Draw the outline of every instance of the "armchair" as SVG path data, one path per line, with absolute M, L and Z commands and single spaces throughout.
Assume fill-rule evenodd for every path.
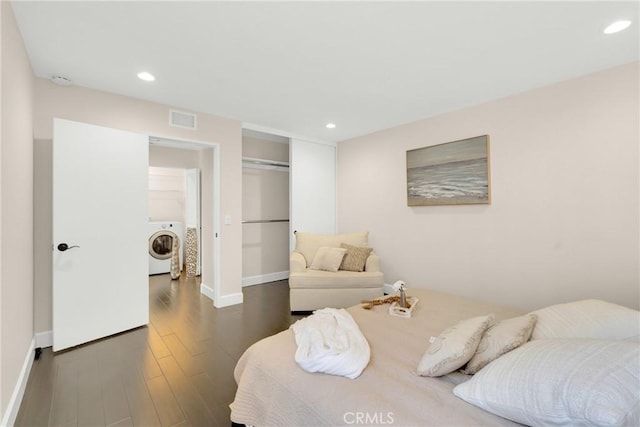
M 328 271 L 311 268 L 314 263 L 314 259 L 320 248 L 340 248 L 342 244 L 348 245 L 346 251 L 353 249 L 360 249 L 368 246 L 368 232 L 351 233 L 332 235 L 324 235 L 296 232 L 296 247 L 290 257 L 290 274 L 289 279 L 291 311 L 310 311 L 326 307 L 341 308 L 348 307 L 359 303 L 364 299 L 369 300 L 383 295 L 384 275 L 380 268 L 380 258 L 372 250 L 366 259 L 363 271 L 352 271 L 341 269 L 334 271 Z

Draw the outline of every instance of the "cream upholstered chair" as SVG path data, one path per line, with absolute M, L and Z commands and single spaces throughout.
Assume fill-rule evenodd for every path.
M 364 232 L 330 235 L 324 235 L 296 232 L 296 249 L 291 253 L 289 279 L 291 311 L 310 311 L 327 307 L 342 308 L 357 304 L 363 301 L 383 296 L 384 276 L 380 268 L 380 259 L 368 246 L 368 232 Z M 330 266 L 321 265 L 327 261 Z M 357 271 L 359 266 L 364 271 Z M 349 265 L 344 264 L 349 261 Z

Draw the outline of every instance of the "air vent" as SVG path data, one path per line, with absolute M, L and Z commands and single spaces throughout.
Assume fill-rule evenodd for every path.
M 61 86 L 69 86 L 73 83 L 72 82 L 69 78 L 62 76 L 55 75 L 50 77 L 50 80 L 54 83 Z
M 170 126 L 183 128 L 187 129 L 196 130 L 196 121 L 197 117 L 195 114 L 178 111 L 174 110 L 170 110 Z

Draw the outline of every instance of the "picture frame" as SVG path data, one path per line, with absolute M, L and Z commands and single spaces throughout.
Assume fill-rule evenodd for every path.
M 406 157 L 407 175 L 407 206 L 457 205 L 474 204 L 491 204 L 489 135 L 483 135 L 407 151 Z

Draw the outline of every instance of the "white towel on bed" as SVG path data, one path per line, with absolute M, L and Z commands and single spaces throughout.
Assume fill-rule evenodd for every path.
M 357 378 L 369 363 L 370 357 L 370 350 L 368 342 L 351 316 L 345 309 L 324 308 L 326 309 L 316 310 L 313 315 L 298 321 L 291 327 L 294 331 L 297 348 L 295 355 L 295 361 L 307 372 L 321 372 L 336 375 L 344 376 L 351 379 Z

